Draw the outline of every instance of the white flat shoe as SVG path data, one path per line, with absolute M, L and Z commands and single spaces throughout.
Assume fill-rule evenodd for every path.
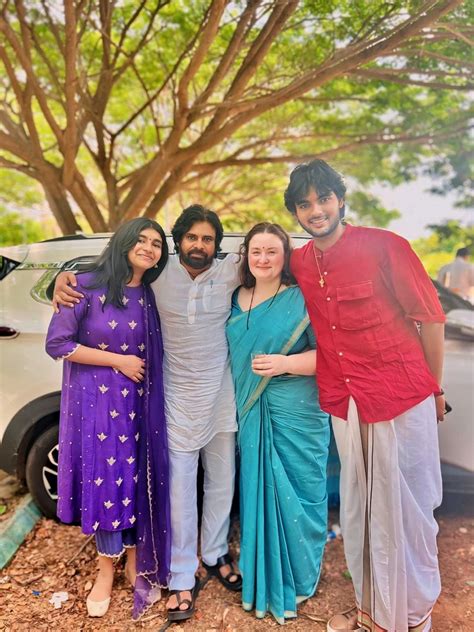
M 111 597 L 99 602 L 91 600 L 90 598 L 87 598 L 86 603 L 88 614 L 91 617 L 103 617 L 107 613 L 110 603 Z

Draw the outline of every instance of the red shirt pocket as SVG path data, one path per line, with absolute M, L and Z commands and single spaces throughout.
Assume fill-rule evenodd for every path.
M 379 325 L 382 321 L 374 298 L 373 281 L 365 281 L 360 283 L 341 286 L 336 288 L 336 295 L 339 314 L 339 321 L 341 329 L 350 330 L 360 330 Z

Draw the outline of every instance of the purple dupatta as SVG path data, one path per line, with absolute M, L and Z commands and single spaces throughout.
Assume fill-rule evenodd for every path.
M 137 620 L 161 595 L 160 587 L 167 587 L 170 569 L 171 533 L 169 495 L 169 466 L 167 432 L 164 405 L 164 395 L 162 369 L 163 351 L 159 319 L 153 292 L 149 286 L 145 286 L 146 309 L 145 310 L 145 323 L 148 340 L 146 362 L 145 394 L 144 411 L 145 426 L 140 434 L 138 449 L 138 477 L 136 502 L 137 516 L 137 537 L 136 556 L 137 576 L 134 595 L 133 619 Z

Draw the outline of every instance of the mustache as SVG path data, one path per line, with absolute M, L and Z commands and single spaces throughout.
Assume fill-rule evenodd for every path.
M 200 255 L 205 257 L 207 256 L 205 252 L 196 248 L 192 248 L 194 249 L 189 250 L 187 254 L 187 256 L 194 255 L 192 254 Z

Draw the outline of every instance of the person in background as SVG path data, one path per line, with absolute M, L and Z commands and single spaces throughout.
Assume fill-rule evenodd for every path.
M 439 270 L 437 279 L 443 286 L 448 288 L 453 292 L 459 295 L 465 299 L 474 302 L 474 264 L 469 262 L 469 257 L 470 253 L 468 248 L 464 247 L 457 250 L 455 259 L 450 263 L 445 265 Z
M 344 218 L 346 188 L 341 176 L 323 160 L 317 159 L 293 169 L 285 196 L 285 205 L 313 239 L 292 254 L 291 269 L 303 294 L 318 343 L 317 376 L 321 408 L 331 414 L 341 465 L 341 523 L 346 559 L 355 590 L 357 610 L 353 615 L 336 615 L 328 622 L 327 631 L 358 630 L 401 632 L 431 630 L 431 611 L 440 591 L 436 538 L 438 527 L 432 512 L 441 502 L 442 490 L 436 420 L 444 419 L 445 399 L 441 388 L 445 317 L 432 282 L 407 241 L 390 231 L 346 224 Z
M 269 611 L 279 624 L 297 615 L 297 604 L 314 594 L 319 580 L 327 531 L 326 471 L 329 437 L 329 417 L 320 409 L 314 381 L 316 366 L 315 342 L 303 298 L 289 271 L 290 238 L 279 225 L 264 222 L 253 227 L 245 238 L 242 249 L 241 286 L 234 294 L 227 331 L 238 411 L 238 444 L 240 455 L 240 510 L 241 542 L 239 566 L 242 574 L 242 602 L 245 610 L 253 610 L 260 619 Z
M 84 534 L 94 534 L 98 553 L 98 576 L 86 600 L 89 616 L 102 617 L 109 608 L 114 576 L 114 561 L 126 551 L 127 560 L 125 573 L 134 589 L 134 618 L 138 618 L 160 595 L 160 586 L 166 586 L 170 567 L 170 522 L 168 448 L 164 408 L 161 330 L 150 283 L 157 279 L 168 261 L 168 248 L 163 230 L 155 221 L 139 218 L 126 223 L 119 228 L 104 251 L 88 272 L 75 277 L 76 289 L 84 297 L 70 309 L 62 309 L 54 314 L 47 333 L 46 350 L 54 359 L 64 359 L 60 420 L 58 484 L 58 516 L 65 523 L 80 522 Z

